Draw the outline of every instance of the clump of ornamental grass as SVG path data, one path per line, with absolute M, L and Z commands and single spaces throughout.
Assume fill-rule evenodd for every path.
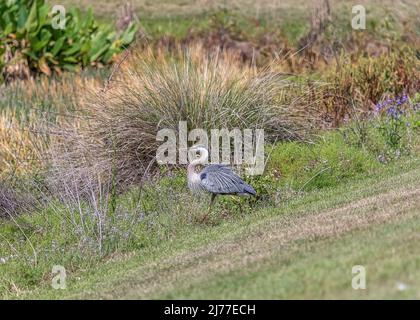
M 162 129 L 172 129 L 178 135 L 179 121 L 186 121 L 189 129 L 200 128 L 207 130 L 216 129 L 264 129 L 266 141 L 298 139 L 304 136 L 311 125 L 311 108 L 302 103 L 300 97 L 291 98 L 287 91 L 294 86 L 280 74 L 269 68 L 259 70 L 239 63 L 233 56 L 223 52 L 207 53 L 197 46 L 172 57 L 151 54 L 151 52 L 134 53 L 112 73 L 112 77 L 103 90 L 94 92 L 85 106 L 87 117 L 68 126 L 61 127 L 63 134 L 56 140 L 52 150 L 54 159 L 53 164 L 58 180 L 63 179 L 63 171 L 71 176 L 74 172 L 78 172 L 77 176 L 97 174 L 105 180 L 110 176 L 106 174 L 113 171 L 117 187 L 124 187 L 141 182 L 145 174 L 152 171 L 157 148 L 162 142 L 156 141 L 157 132 Z M 83 188 L 83 181 L 79 181 L 79 187 Z

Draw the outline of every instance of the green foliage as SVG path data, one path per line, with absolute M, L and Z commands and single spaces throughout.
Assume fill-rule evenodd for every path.
M 403 119 L 399 118 L 388 118 L 390 119 L 385 119 L 380 122 L 378 127 L 381 133 L 384 138 L 387 145 L 390 150 L 396 152 L 399 154 L 402 148 L 402 142 L 405 129 L 406 125 Z
M 413 107 L 414 111 L 413 115 L 410 117 L 409 118 L 410 124 L 412 125 L 413 129 L 416 133 L 419 133 L 420 131 L 420 94 L 418 91 L 413 98 L 412 97 L 411 103 Z
M 240 27 L 246 27 L 245 19 L 237 14 L 234 13 L 226 9 L 222 9 L 213 13 L 210 17 L 210 27 L 214 30 L 227 33 L 234 38 L 240 39 L 244 37 L 244 29 Z M 248 25 L 249 27 L 249 21 L 247 21 Z
M 207 14 L 200 14 L 202 15 L 192 16 L 185 15 L 177 16 L 173 16 L 155 17 L 145 16 L 141 18 L 141 25 L 147 35 L 152 39 L 159 39 L 163 37 L 172 37 L 177 40 L 182 40 L 188 37 L 193 29 L 199 31 L 208 30 L 209 26 L 209 19 Z
M 340 132 L 332 132 L 320 138 L 313 144 L 307 144 L 299 142 L 288 142 L 279 144 L 271 150 L 267 171 L 277 177 L 278 184 L 281 188 L 287 186 L 297 191 L 307 191 L 315 188 L 332 187 L 352 177 L 359 176 L 371 173 L 378 165 L 378 163 L 373 155 L 364 150 L 348 144 Z
M 104 24 L 99 25 L 94 18 L 91 10 L 83 17 L 78 9 L 73 8 L 66 12 L 64 29 L 55 29 L 52 22 L 59 19 L 52 16 L 52 8 L 42 0 L 8 0 L 0 2 L 0 68 L 6 76 L 12 76 L 6 67 L 11 66 L 18 66 L 22 68 L 29 68 L 30 71 L 50 75 L 54 72 L 59 73 L 64 70 L 74 71 L 84 67 L 111 63 L 116 55 L 134 40 L 137 24 L 131 23 L 124 31 L 119 34 L 110 27 Z
M 355 147 L 364 149 L 379 159 L 383 163 L 399 157 L 403 154 L 407 154 L 411 153 L 417 142 L 418 138 L 419 118 L 418 105 L 416 101 L 416 96 L 411 99 L 404 95 L 403 97 L 395 99 L 389 99 L 383 102 L 377 104 L 374 119 L 359 119 L 342 128 L 341 130 L 347 143 Z

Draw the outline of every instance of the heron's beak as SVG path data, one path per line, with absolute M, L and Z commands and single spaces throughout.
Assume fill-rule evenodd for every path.
M 198 154 L 199 150 L 199 148 L 195 147 L 191 147 L 189 150 L 189 151 L 193 156 L 195 158 L 199 158 L 200 154 Z

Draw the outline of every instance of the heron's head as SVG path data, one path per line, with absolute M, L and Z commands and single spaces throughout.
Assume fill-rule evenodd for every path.
M 200 162 L 204 162 L 207 161 L 208 155 L 208 151 L 207 147 L 203 144 L 196 144 L 189 148 L 190 156 L 190 161 L 197 158 L 203 160 Z

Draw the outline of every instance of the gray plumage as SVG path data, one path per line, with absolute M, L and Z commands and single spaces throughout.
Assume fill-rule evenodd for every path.
M 241 195 L 256 195 L 256 192 L 253 187 L 247 184 L 228 167 L 224 165 L 215 164 L 206 166 L 199 174 L 201 182 L 202 187 L 206 190 L 211 193 L 218 194 Z

